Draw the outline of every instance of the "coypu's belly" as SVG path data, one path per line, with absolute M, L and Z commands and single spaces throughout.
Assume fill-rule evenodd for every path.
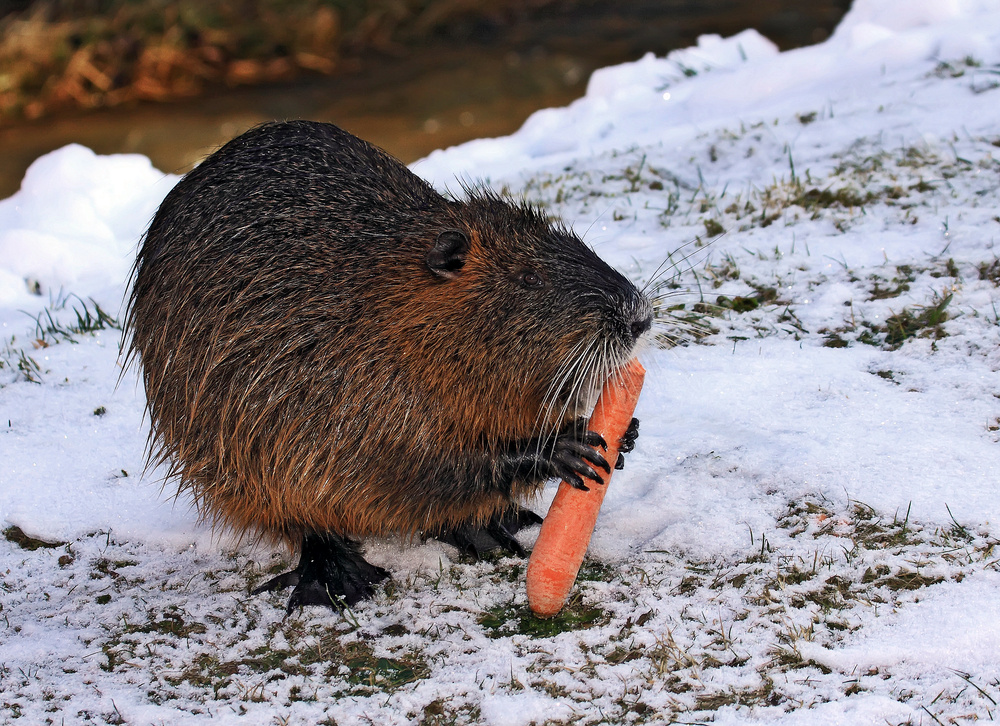
M 356 536 L 399 534 L 410 535 L 422 534 L 433 535 L 465 525 L 483 526 L 494 516 L 535 493 L 543 482 L 522 482 L 484 492 L 474 483 L 451 480 L 443 482 L 400 469 L 394 477 L 376 478 L 346 474 L 341 479 L 325 480 L 264 479 L 245 471 L 240 478 L 223 475 L 191 488 L 206 519 L 226 524 L 239 533 L 258 534 L 267 539 L 292 541 L 305 533 L 330 531 Z

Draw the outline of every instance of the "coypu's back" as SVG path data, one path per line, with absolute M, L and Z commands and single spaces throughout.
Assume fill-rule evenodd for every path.
M 515 442 L 549 442 L 595 388 L 628 357 L 638 335 L 649 327 L 649 302 L 578 239 L 531 209 L 487 193 L 471 193 L 467 201 L 448 201 L 387 154 L 329 124 L 295 122 L 260 126 L 224 146 L 181 180 L 163 202 L 141 245 L 127 317 L 132 355 L 140 357 L 151 422 L 151 460 L 164 463 L 193 494 L 204 516 L 234 528 L 292 542 L 310 532 L 368 533 L 442 531 L 471 522 L 480 524 L 536 489 L 545 477 L 520 467 L 503 483 L 496 475 Z

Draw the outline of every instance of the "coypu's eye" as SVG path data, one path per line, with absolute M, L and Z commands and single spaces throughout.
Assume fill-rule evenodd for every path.
M 521 286 L 527 289 L 539 289 L 545 287 L 545 282 L 541 275 L 534 271 L 529 269 L 521 270 L 517 275 L 517 280 Z

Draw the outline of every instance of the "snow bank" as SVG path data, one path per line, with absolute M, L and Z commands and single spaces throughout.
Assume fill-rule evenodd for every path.
M 87 148 L 73 144 L 39 158 L 27 171 L 19 191 L 11 197 L 0 202 L 0 305 L 12 307 L 31 305 L 31 295 L 57 293 L 61 289 L 72 290 L 82 297 L 111 286 L 120 289 L 134 258 L 137 240 L 148 224 L 160 201 L 178 179 L 154 169 L 149 159 L 140 155 L 99 156 Z
M 751 29 L 726 39 L 714 35 L 702 36 L 695 48 L 672 52 L 662 59 L 648 55 L 638 61 L 594 72 L 584 97 L 566 107 L 536 112 L 517 133 L 505 138 L 477 140 L 451 149 L 436 151 L 414 165 L 414 170 L 438 186 L 456 188 L 455 176 L 509 177 L 527 169 L 609 149 L 658 144 L 674 147 L 681 139 L 712 126 L 767 115 L 781 116 L 812 106 L 821 106 L 870 85 L 889 72 L 931 60 L 994 57 L 1000 44 L 1000 9 L 990 0 L 949 1 L 861 0 L 853 6 L 829 40 L 821 44 L 779 54 L 773 44 Z
M 117 390 L 120 368 L 118 357 L 119 332 L 110 328 L 72 343 L 39 348 L 31 319 L 47 307 L 65 324 L 73 322 L 72 308 L 94 299 L 106 311 L 116 317 L 140 237 L 162 199 L 179 177 L 161 173 L 142 155 L 101 156 L 75 143 L 41 157 L 29 167 L 18 193 L 0 202 L 0 327 L 8 338 L 8 350 L 23 346 L 42 368 L 42 375 L 62 369 L 62 389 L 23 383 L 0 390 L 0 416 L 7 424 L 0 442 L 0 519 L 35 536 L 64 541 L 99 529 L 181 546 L 210 540 L 206 531 L 192 525 L 191 502 L 181 498 L 177 505 L 161 491 L 155 472 L 142 479 L 146 429 L 142 414 L 143 398 L 132 373 Z

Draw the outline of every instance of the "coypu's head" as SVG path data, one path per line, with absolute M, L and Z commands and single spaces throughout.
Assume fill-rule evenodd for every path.
M 476 355 L 479 372 L 493 379 L 493 391 L 499 401 L 520 401 L 510 416 L 520 413 L 537 434 L 550 431 L 568 419 L 587 414 L 603 383 L 632 357 L 640 340 L 652 325 L 652 303 L 628 280 L 604 262 L 570 230 L 549 221 L 538 209 L 508 200 L 490 192 L 473 190 L 464 201 L 451 203 L 455 225 L 440 231 L 426 255 L 426 267 L 436 280 L 440 295 L 465 307 L 463 319 L 479 345 Z

